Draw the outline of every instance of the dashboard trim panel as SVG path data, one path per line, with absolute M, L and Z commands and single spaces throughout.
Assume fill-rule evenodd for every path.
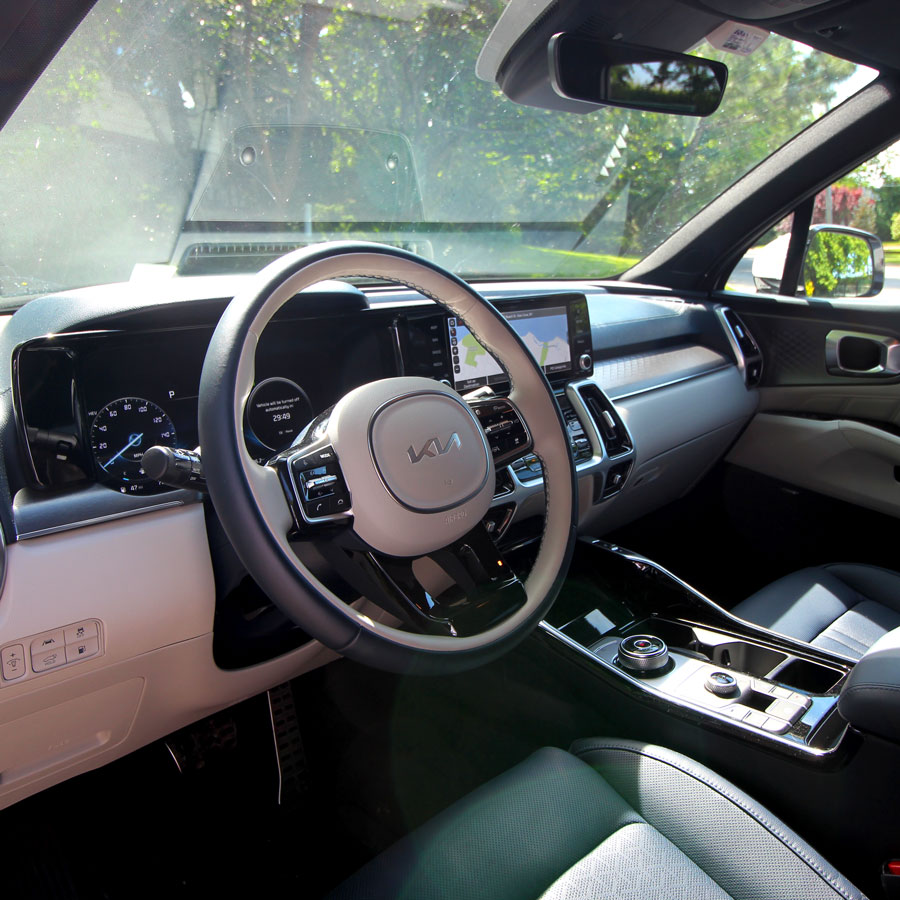
M 96 484 L 82 489 L 59 496 L 35 497 L 33 493 L 25 490 L 17 492 L 13 504 L 13 518 L 16 529 L 16 540 L 27 540 L 156 511 L 202 502 L 202 495 L 194 491 L 176 490 L 162 494 L 140 496 L 124 495 Z

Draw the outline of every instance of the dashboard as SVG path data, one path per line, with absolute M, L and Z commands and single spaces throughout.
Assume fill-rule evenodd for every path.
M 283 617 L 247 576 L 203 492 L 154 482 L 142 469 L 143 452 L 150 446 L 196 449 L 198 393 L 204 356 L 216 323 L 241 283 L 241 277 L 196 277 L 159 284 L 112 285 L 32 300 L 0 329 L 0 351 L 11 361 L 0 394 L 6 475 L 13 506 L 3 524 L 8 541 L 0 622 L 0 657 L 21 668 L 0 678 L 0 806 L 133 750 L 190 722 L 333 659 L 335 655 Z M 577 474 L 579 530 L 599 537 L 687 492 L 726 452 L 756 410 L 759 359 L 734 313 L 687 296 L 584 283 L 482 285 L 544 370 L 566 423 Z M 245 407 L 244 436 L 251 455 L 265 461 L 300 439 L 307 423 L 358 385 L 396 375 L 419 375 L 441 380 L 468 398 L 508 392 L 507 376 L 462 322 L 413 290 L 329 283 L 304 292 L 286 303 L 260 336 L 255 361 L 255 384 Z M 484 525 L 505 552 L 541 535 L 544 494 L 541 460 L 487 437 L 496 459 L 494 497 Z M 386 621 L 387 614 L 361 597 L 351 601 L 372 618 Z M 63 721 L 72 741 L 63 748 L 49 740 Z M 41 642 L 64 639 L 60 652 Z
M 712 461 L 695 446 L 693 459 L 674 464 L 664 458 L 690 438 L 719 447 L 712 435 L 746 419 L 754 394 L 748 390 L 747 371 L 758 373 L 734 314 L 669 297 L 610 295 L 593 287 L 589 290 L 546 290 L 524 295 L 498 290 L 492 299 L 546 373 L 565 419 L 580 482 L 582 518 L 601 531 L 627 520 L 629 511 L 600 509 L 628 487 L 659 482 L 629 509 L 632 518 L 683 493 Z M 15 506 L 17 535 L 36 536 L 191 498 L 147 476 L 142 466 L 143 453 L 152 445 L 191 450 L 197 447 L 197 402 L 203 359 L 224 301 L 205 300 L 171 307 L 143 306 L 124 323 L 107 315 L 68 332 L 45 334 L 19 342 L 12 352 L 14 409 L 24 465 Z M 358 385 L 396 375 L 418 375 L 437 379 L 464 395 L 508 392 L 508 376 L 462 322 L 409 290 L 365 294 L 347 284 L 290 300 L 261 336 L 256 356 L 256 381 L 245 407 L 244 435 L 250 453 L 261 463 L 289 447 L 312 419 Z M 541 514 L 542 468 L 535 456 L 525 454 L 498 468 L 493 508 L 487 525 L 498 538 L 511 526 Z

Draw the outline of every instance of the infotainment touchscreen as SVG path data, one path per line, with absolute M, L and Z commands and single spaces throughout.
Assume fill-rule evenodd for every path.
M 547 375 L 573 370 L 567 308 L 563 306 L 551 306 L 533 309 L 504 311 L 504 315 Z M 447 319 L 454 385 L 455 390 L 464 391 L 483 385 L 491 385 L 505 382 L 507 377 L 498 364 L 458 319 L 451 317 Z

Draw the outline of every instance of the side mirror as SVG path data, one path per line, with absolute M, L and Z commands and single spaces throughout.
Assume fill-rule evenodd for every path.
M 885 262 L 882 242 L 877 236 L 861 230 L 848 227 L 832 225 L 819 225 L 811 228 L 801 272 L 802 294 L 809 297 L 829 299 L 838 298 L 858 298 L 875 296 L 883 289 L 885 274 Z
M 614 42 L 602 41 L 560 32 L 551 38 L 549 45 L 551 85 L 558 95 L 569 100 L 655 112 L 689 116 L 707 116 L 716 110 L 723 96 L 728 72 L 726 64 L 688 55 L 662 51 Z

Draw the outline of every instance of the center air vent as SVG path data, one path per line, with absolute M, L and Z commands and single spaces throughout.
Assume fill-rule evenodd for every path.
M 755 386 L 760 383 L 762 372 L 762 355 L 758 345 L 744 323 L 735 311 L 726 307 L 718 307 L 717 312 L 724 326 L 729 341 L 736 356 L 739 366 L 743 371 L 745 382 L 748 386 Z
M 585 406 L 591 415 L 601 436 L 608 457 L 613 458 L 629 452 L 633 449 L 631 438 L 612 402 L 607 397 L 600 388 L 593 384 L 578 385 L 578 392 Z

